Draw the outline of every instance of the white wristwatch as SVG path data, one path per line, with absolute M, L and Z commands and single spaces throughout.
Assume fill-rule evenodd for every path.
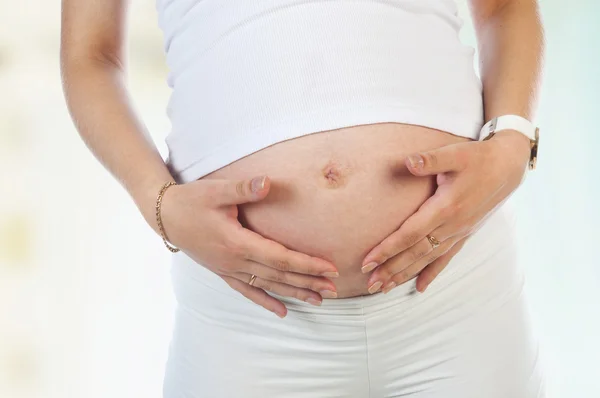
M 492 119 L 483 126 L 480 132 L 478 140 L 481 141 L 491 139 L 495 133 L 504 130 L 513 130 L 523 134 L 529 138 L 531 143 L 531 152 L 528 169 L 533 170 L 536 166 L 539 140 L 539 128 L 525 118 L 517 115 L 504 115 Z

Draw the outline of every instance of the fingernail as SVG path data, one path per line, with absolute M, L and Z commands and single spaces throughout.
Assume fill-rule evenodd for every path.
M 424 165 L 424 160 L 420 155 L 414 154 L 407 157 L 410 163 L 411 167 L 416 168 L 422 168 Z
M 361 268 L 362 272 L 363 273 L 367 273 L 369 272 L 378 266 L 378 263 L 374 262 L 370 262 Z
M 283 319 L 285 316 L 284 312 L 283 312 L 279 310 L 274 310 L 273 312 L 279 317 Z
M 368 290 L 370 294 L 374 294 L 375 293 L 381 288 L 383 282 L 379 281 L 375 283 L 374 283 Z
M 320 291 L 320 293 L 323 298 L 337 298 L 337 293 L 333 291 L 329 290 L 324 290 Z
M 321 304 L 322 302 L 315 299 L 311 297 L 310 297 L 305 301 L 308 303 L 315 306 L 321 306 Z
M 396 283 L 393 281 L 391 281 L 385 285 L 382 290 L 382 291 L 385 295 L 387 293 L 395 287 L 396 287 Z
M 328 271 L 330 272 L 326 272 L 322 273 L 322 276 L 336 278 L 334 277 L 339 277 L 339 273 L 335 271 Z
M 256 177 L 251 180 L 251 190 L 254 194 L 255 193 L 263 189 L 265 184 L 266 176 L 261 176 L 263 177 Z

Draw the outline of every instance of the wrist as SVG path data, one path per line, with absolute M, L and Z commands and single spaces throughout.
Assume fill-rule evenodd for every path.
M 166 183 L 175 180 L 168 174 L 149 178 L 137 184 L 134 188 L 130 189 L 130 194 L 143 217 L 151 228 L 158 234 L 161 234 L 156 219 L 156 204 L 161 187 Z M 165 204 L 169 198 L 164 198 L 163 208 L 164 210 Z M 178 187 L 173 186 L 168 190 L 171 191 Z M 167 196 L 172 196 L 173 192 L 169 192 L 170 195 L 164 195 Z
M 178 184 L 174 181 L 170 181 L 162 185 L 158 195 L 155 208 L 156 212 L 156 222 L 158 226 L 158 232 L 161 236 L 164 243 L 167 248 L 173 253 L 179 252 L 181 250 L 177 247 L 173 246 L 168 237 L 163 219 L 163 207 L 162 203 L 165 195 L 169 189 L 177 188 Z
M 502 156 L 506 157 L 507 156 L 514 159 L 519 165 L 524 165 L 528 163 L 531 156 L 531 142 L 529 138 L 520 132 L 513 130 L 503 130 L 495 133 L 493 137 L 487 142 L 494 143 L 497 150 L 502 152 Z

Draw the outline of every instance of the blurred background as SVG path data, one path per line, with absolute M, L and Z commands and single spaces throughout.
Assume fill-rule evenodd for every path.
M 37 0 L 0 1 L 0 398 L 100 398 L 159 397 L 170 336 L 174 303 L 169 280 L 169 253 L 140 215 L 128 195 L 96 161 L 75 132 L 65 106 L 59 74 L 60 1 Z M 600 255 L 598 242 L 600 225 L 600 134 L 597 116 L 600 111 L 600 3 L 595 0 L 540 0 L 547 36 L 547 59 L 544 85 L 537 121 L 542 129 L 538 166 L 514 196 L 518 214 L 521 257 L 527 272 L 531 308 L 542 342 L 549 375 L 548 398 L 600 398 Z M 164 156 L 164 140 L 169 128 L 165 110 L 169 94 L 162 43 L 153 1 L 134 0 L 130 17 L 129 56 L 129 83 L 134 102 Z M 464 43 L 476 46 L 465 0 L 457 0 L 466 25 L 462 32 Z

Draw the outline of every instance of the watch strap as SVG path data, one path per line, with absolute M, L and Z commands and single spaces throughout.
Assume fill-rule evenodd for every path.
M 481 141 L 485 140 L 491 133 L 495 133 L 504 130 L 515 130 L 527 136 L 532 141 L 536 141 L 536 126 L 527 119 L 517 115 L 503 115 L 492 119 L 483 126 L 480 132 L 479 139 Z

